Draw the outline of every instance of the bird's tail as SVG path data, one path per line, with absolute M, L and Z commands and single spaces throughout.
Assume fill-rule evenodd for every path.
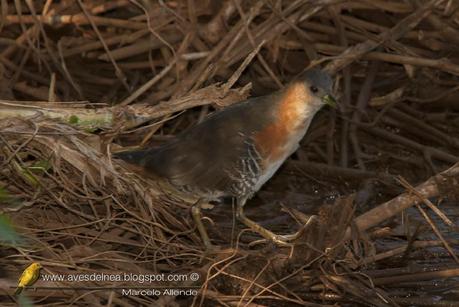
M 22 291 L 24 287 L 22 286 L 18 286 L 15 291 L 14 294 L 16 296 L 18 296 Z
M 131 151 L 124 151 L 116 153 L 113 154 L 113 157 L 121 159 L 129 163 L 136 165 L 141 165 L 144 160 L 145 156 L 146 156 L 147 150 L 133 150 Z

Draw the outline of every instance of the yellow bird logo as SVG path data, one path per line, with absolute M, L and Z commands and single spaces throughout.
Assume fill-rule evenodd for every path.
M 42 267 L 39 263 L 35 262 L 31 264 L 23 271 L 23 272 L 19 279 L 17 289 L 16 287 L 15 295 L 19 295 L 25 287 L 33 285 L 36 282 L 40 275 L 40 270 Z

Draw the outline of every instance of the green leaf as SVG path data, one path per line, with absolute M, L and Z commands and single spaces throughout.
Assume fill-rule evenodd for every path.
M 42 173 L 49 170 L 52 166 L 50 162 L 45 160 L 38 160 L 40 161 L 36 161 L 32 166 L 27 167 L 27 169 L 28 169 L 35 172 L 35 173 L 39 172 L 43 172 Z
M 21 238 L 20 237 L 14 229 L 12 224 L 8 216 L 4 215 L 0 215 L 0 245 L 17 245 L 21 242 Z
M 0 187 L 0 203 L 16 204 L 20 202 L 20 200 L 11 195 L 9 191 L 5 188 L 4 187 Z
M 32 186 L 37 187 L 39 186 L 39 182 L 37 178 L 32 174 L 32 172 L 27 169 L 22 169 L 21 167 L 21 172 L 23 176 Z
M 72 124 L 78 124 L 80 120 L 79 120 L 78 116 L 74 115 L 71 115 L 69 118 L 69 123 Z
M 33 307 L 34 305 L 30 298 L 29 298 L 23 293 L 21 293 L 18 298 L 18 305 L 21 307 Z

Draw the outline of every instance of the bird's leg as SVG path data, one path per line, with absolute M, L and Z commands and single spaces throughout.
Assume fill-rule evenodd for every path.
M 243 211 L 244 206 L 247 199 L 242 199 L 237 201 L 237 210 L 236 215 L 239 220 L 254 231 L 260 234 L 266 239 L 270 240 L 277 244 L 284 246 L 290 245 L 289 241 L 294 241 L 303 234 L 306 229 L 311 225 L 311 223 L 315 221 L 317 217 L 313 215 L 308 220 L 302 228 L 298 231 L 292 234 L 284 235 L 278 235 L 263 227 L 254 221 L 246 217 Z
M 288 241 L 295 239 L 293 238 L 288 238 L 281 235 L 278 235 L 263 227 L 254 221 L 246 217 L 243 211 L 244 206 L 247 199 L 238 199 L 237 203 L 237 207 L 236 216 L 239 220 L 254 231 L 258 233 L 265 238 L 272 241 L 277 244 L 285 246 L 285 245 L 289 245 Z
M 212 250 L 215 248 L 214 247 L 211 243 L 205 227 L 201 220 L 202 216 L 201 211 L 201 206 L 208 202 L 204 199 L 199 199 L 191 208 L 191 210 L 192 216 L 196 225 L 202 240 L 207 250 Z
M 280 236 L 283 238 L 287 241 L 293 241 L 299 238 L 312 223 L 317 222 L 318 218 L 318 216 L 316 215 L 311 215 L 303 226 L 296 232 L 292 234 L 282 235 Z

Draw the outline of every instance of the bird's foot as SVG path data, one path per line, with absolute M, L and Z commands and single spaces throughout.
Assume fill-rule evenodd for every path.
M 288 234 L 282 235 L 276 234 L 264 228 L 260 229 L 261 227 L 257 229 L 257 232 L 262 235 L 265 239 L 255 241 L 250 243 L 249 246 L 257 245 L 257 244 L 265 242 L 269 240 L 280 246 L 293 246 L 292 242 L 296 240 L 301 237 L 307 228 L 317 219 L 317 215 L 312 215 L 304 225 L 296 232 L 292 234 Z

